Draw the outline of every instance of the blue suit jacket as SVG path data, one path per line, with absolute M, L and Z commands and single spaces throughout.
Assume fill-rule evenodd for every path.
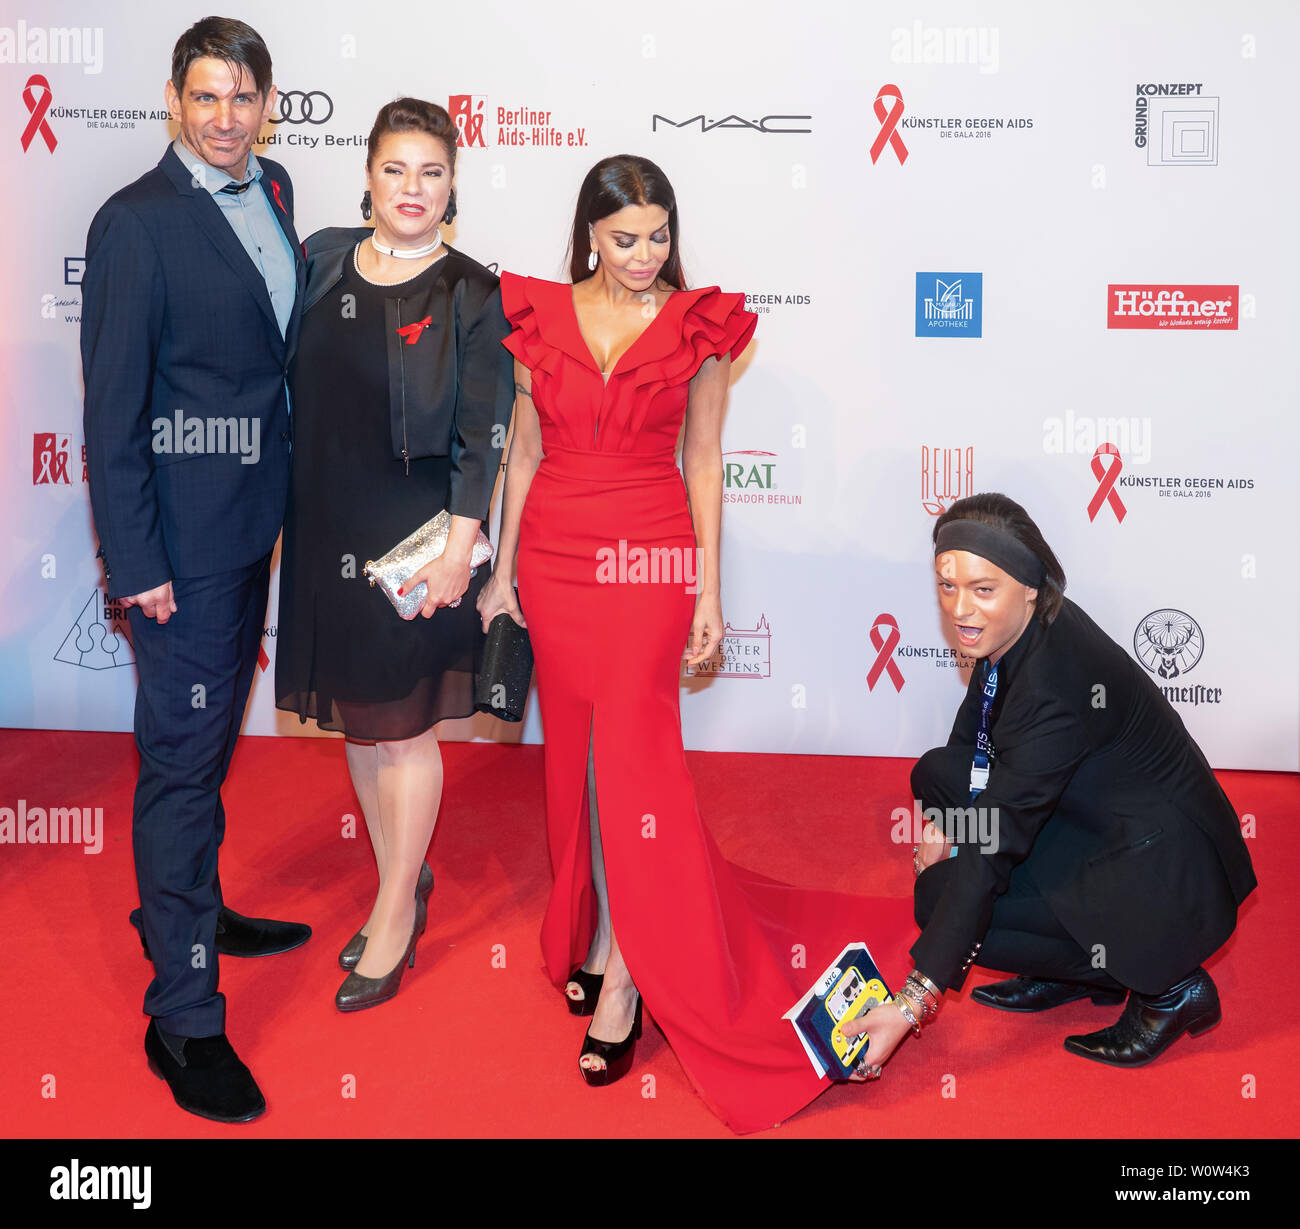
M 130 596 L 159 586 L 171 579 L 215 574 L 250 564 L 271 551 L 278 534 L 285 507 L 292 433 L 284 383 L 296 343 L 305 283 L 305 263 L 292 222 L 293 188 L 282 165 L 261 157 L 262 184 L 296 259 L 297 291 L 293 312 L 283 339 L 263 279 L 207 190 L 192 183 L 190 173 L 169 145 L 157 167 L 112 196 L 97 212 L 88 231 L 80 340 L 85 388 L 84 425 L 91 501 L 110 597 Z

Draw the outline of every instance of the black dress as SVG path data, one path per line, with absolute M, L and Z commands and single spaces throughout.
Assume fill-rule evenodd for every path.
M 484 639 L 475 600 L 490 575 L 490 565 L 479 567 L 459 605 L 405 622 L 362 572 L 366 562 L 378 558 L 445 507 L 458 514 L 486 517 L 500 454 L 487 444 L 494 425 L 509 417 L 509 393 L 499 377 L 510 362 L 498 339 L 508 332 L 493 274 L 453 251 L 407 281 L 387 286 L 368 282 L 356 269 L 354 243 L 341 260 L 335 243 L 334 283 L 314 300 L 310 287 L 292 381 L 294 436 L 291 483 L 283 537 L 275 686 L 277 706 L 360 741 L 391 741 L 418 736 L 440 720 L 470 716 Z M 403 460 L 395 455 L 390 403 L 396 404 L 387 334 L 392 299 L 400 298 L 434 317 L 429 342 L 440 328 L 447 333 L 437 398 L 458 400 L 447 416 L 453 423 L 448 454 Z M 475 386 L 489 391 L 488 403 L 461 404 L 460 389 Z

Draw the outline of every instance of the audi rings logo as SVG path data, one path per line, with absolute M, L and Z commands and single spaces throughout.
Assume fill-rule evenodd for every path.
M 283 123 L 297 124 L 308 123 L 315 125 L 326 123 L 333 116 L 334 106 L 330 96 L 321 91 L 311 91 L 307 92 L 290 90 L 279 92 L 277 98 L 279 114 L 277 118 L 272 118 L 269 122 L 274 124 Z

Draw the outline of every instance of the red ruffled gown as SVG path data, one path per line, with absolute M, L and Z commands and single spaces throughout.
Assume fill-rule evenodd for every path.
M 889 949 L 901 946 L 909 911 L 903 904 L 793 888 L 727 863 L 701 821 L 681 741 L 679 682 L 696 596 L 665 566 L 657 583 L 598 580 L 598 569 L 621 549 L 671 548 L 681 559 L 696 546 L 685 486 L 674 456 L 691 380 L 707 357 L 742 353 L 758 319 L 743 308 L 743 296 L 713 287 L 674 292 L 605 380 L 581 336 L 569 285 L 505 273 L 501 277 L 504 310 L 514 332 L 503 343 L 530 370 L 544 453 L 522 511 L 517 565 L 519 593 L 534 651 L 544 734 L 549 846 L 554 882 L 540 937 L 547 971 L 558 988 L 586 958 L 596 923 L 586 784 L 590 737 L 612 923 L 632 979 L 698 1092 L 714 1112 L 738 1133 L 772 1127 L 825 1090 L 784 1014 L 847 943 L 858 938 Z

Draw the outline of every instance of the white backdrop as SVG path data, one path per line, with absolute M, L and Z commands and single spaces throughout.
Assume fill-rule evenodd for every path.
M 724 437 L 723 610 L 733 630 L 717 670 L 682 682 L 685 740 L 694 749 L 912 756 L 945 738 L 966 676 L 939 622 L 928 560 L 933 515 L 971 490 L 1003 490 L 1027 506 L 1066 567 L 1069 594 L 1155 675 L 1216 768 L 1300 767 L 1299 552 L 1294 461 L 1300 439 L 1294 337 L 1296 163 L 1278 139 L 1292 100 L 1300 10 L 1288 3 L 843 3 L 712 5 L 671 0 L 612 19 L 609 4 L 567 1 L 404 7 L 246 2 L 233 12 L 263 34 L 290 109 L 257 149 L 283 162 L 295 182 L 298 233 L 359 222 L 365 135 L 382 103 L 408 92 L 469 115 L 452 243 L 489 265 L 559 279 L 579 180 L 598 157 L 632 151 L 658 161 L 677 188 L 690 284 L 745 290 L 760 318 L 755 343 L 735 370 Z M 14 4 L 0 4 L 0 164 L 7 189 L 0 368 L 4 602 L 0 616 L 0 725 L 129 730 L 136 681 L 119 611 L 105 610 L 82 464 L 79 273 L 88 223 L 105 197 L 155 164 L 172 136 L 161 94 L 176 36 L 211 6 L 168 2 Z M 313 733 L 273 707 L 276 588 L 246 732 Z M 444 726 L 444 736 L 541 740 L 535 699 L 523 728 L 484 718 Z M 1141 314 L 1181 293 L 1212 315 Z M 1160 625 L 1176 637 L 1158 653 L 1141 629 Z

